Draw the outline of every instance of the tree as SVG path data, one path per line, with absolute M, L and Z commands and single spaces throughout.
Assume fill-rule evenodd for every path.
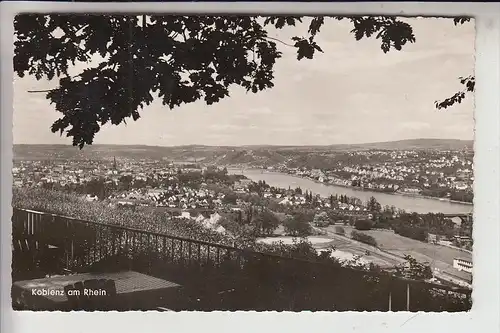
M 313 221 L 316 227 L 325 227 L 329 225 L 330 221 L 328 214 L 326 212 L 322 212 L 315 215 Z
M 390 205 L 386 205 L 385 207 L 384 205 L 383 213 L 387 214 L 391 216 L 395 215 L 396 213 L 396 207 L 394 205 L 388 206 Z
M 105 199 L 109 194 L 109 191 L 106 186 L 105 181 L 102 177 L 97 179 L 92 179 L 86 184 L 86 188 L 85 192 L 93 196 L 96 196 L 101 200 Z
M 41 91 L 63 116 L 53 123 L 51 130 L 73 138 L 73 145 L 83 148 L 87 144 L 92 144 L 95 135 L 104 124 L 120 125 L 130 118 L 135 121 L 140 118 L 139 110 L 153 101 L 152 93 L 156 93 L 170 109 L 203 99 L 209 106 L 229 96 L 229 87 L 235 85 L 255 93 L 274 87 L 274 66 L 282 54 L 277 45 L 296 48 L 297 60 L 312 59 L 317 52 L 323 52 L 315 40 L 326 19 L 346 20 L 353 24 L 352 33 L 356 40 L 373 37 L 380 40 L 382 52 L 387 53 L 392 49 L 399 50 L 408 43 L 417 41 L 409 24 L 396 17 L 324 16 L 306 18 L 294 16 L 255 17 L 247 16 L 222 16 L 126 15 L 21 14 L 14 17 L 15 43 L 14 69 L 18 76 L 33 75 L 37 80 L 59 78 L 59 86 L 53 90 Z M 281 29 L 293 26 L 307 20 L 308 28 L 304 35 L 292 37 L 290 42 L 281 41 L 269 35 L 268 28 Z M 69 63 L 84 62 L 88 63 L 92 58 L 97 64 L 73 76 L 68 73 Z M 462 100 L 464 96 L 460 93 L 435 106 L 447 107 Z M 474 77 L 469 77 L 463 81 L 469 91 L 474 89 Z M 456 18 L 454 24 L 464 24 L 470 18 Z
M 360 242 L 373 246 L 377 247 L 377 243 L 376 240 L 371 236 L 354 230 L 352 231 L 351 232 L 351 238 Z
M 253 219 L 254 213 L 254 207 L 252 206 L 249 206 L 245 207 L 245 223 L 250 225 Z
M 345 229 L 341 226 L 336 226 L 335 228 L 335 232 L 336 234 L 345 235 Z
M 290 218 L 287 218 L 284 222 L 284 226 L 286 234 L 291 235 L 297 237 L 304 237 L 310 235 L 312 231 L 312 229 L 307 219 L 307 215 L 299 213 Z
M 311 199 L 308 191 L 306 189 L 304 196 L 307 203 L 310 203 L 311 201 Z
M 404 256 L 406 262 L 401 265 L 396 266 L 395 276 L 398 276 L 418 280 L 426 280 L 432 278 L 433 274 L 430 265 L 427 263 L 419 263 L 416 259 L 409 255 Z
M 122 190 L 126 191 L 130 190 L 132 186 L 133 178 L 131 175 L 124 175 L 119 178 L 119 186 L 120 190 Z
M 356 220 L 356 223 L 355 221 L 354 225 L 357 230 L 370 230 L 373 226 L 373 222 L 368 220 Z
M 346 195 L 342 195 L 341 198 L 341 202 L 347 204 L 349 200 L 348 196 Z
M 276 215 L 270 211 L 266 209 L 259 213 L 256 217 L 254 221 L 256 228 L 263 234 L 269 235 L 273 233 L 279 225 L 280 221 Z
M 367 207 L 368 211 L 375 212 L 380 212 L 381 210 L 381 206 L 379 202 L 377 201 L 375 197 L 371 196 L 368 201 L 367 203 Z
M 136 189 L 143 189 L 147 184 L 147 182 L 145 180 L 141 179 L 136 179 L 133 181 L 133 185 L 132 187 Z
M 222 200 L 223 203 L 227 204 L 236 205 L 237 201 L 238 198 L 236 194 L 232 193 L 227 193 Z
M 417 240 L 424 242 L 427 241 L 428 235 L 428 231 L 423 227 L 402 224 L 394 227 L 394 232 L 399 235 Z

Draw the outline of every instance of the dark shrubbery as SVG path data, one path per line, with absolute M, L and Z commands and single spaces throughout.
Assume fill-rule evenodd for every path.
M 285 220 L 283 224 L 285 229 L 286 234 L 297 237 L 305 237 L 311 235 L 312 231 L 311 225 L 309 224 L 309 220 L 307 214 L 300 213 L 296 213 L 292 217 Z
M 396 233 L 402 236 L 425 242 L 427 240 L 428 232 L 425 228 L 421 227 L 405 226 L 398 226 L 394 228 L 395 233 Z
M 376 246 L 377 246 L 377 242 L 376 241 L 372 236 L 361 233 L 354 230 L 351 233 L 351 238 L 353 239 L 369 245 Z
M 335 232 L 336 234 L 345 235 L 345 229 L 341 226 L 336 226 L 335 228 Z
M 358 220 L 354 223 L 354 227 L 358 230 L 368 230 L 372 229 L 373 225 L 373 222 L 368 220 Z

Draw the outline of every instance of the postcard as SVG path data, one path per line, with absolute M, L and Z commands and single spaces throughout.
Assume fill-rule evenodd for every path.
M 51 311 L 354 311 L 466 312 L 472 307 L 474 167 L 474 93 L 475 19 L 380 16 L 248 16 L 25 13 L 15 16 L 12 199 L 12 306 L 14 310 Z

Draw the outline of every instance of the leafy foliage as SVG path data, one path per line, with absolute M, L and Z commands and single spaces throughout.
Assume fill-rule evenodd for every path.
M 373 212 L 380 212 L 382 207 L 381 208 L 381 204 L 377 201 L 375 197 L 371 196 L 367 202 L 367 207 L 368 211 Z
M 471 18 L 469 17 L 455 17 L 454 19 L 454 23 L 455 25 L 462 24 L 467 23 L 465 22 L 470 22 Z
M 465 99 L 467 92 L 474 92 L 475 88 L 475 77 L 471 76 L 466 77 L 460 77 L 460 83 L 465 86 L 465 89 L 460 91 L 456 93 L 452 96 L 440 102 L 436 101 L 435 104 L 438 109 L 445 109 L 454 105 L 455 104 L 459 104 Z
M 366 244 L 371 245 L 376 247 L 377 246 L 377 242 L 376 241 L 372 236 L 353 230 L 351 232 L 351 238 L 358 241 Z
M 309 236 L 312 232 L 312 228 L 310 224 L 310 220 L 307 214 L 301 213 L 300 212 L 295 214 L 295 215 L 291 217 L 286 219 L 283 224 L 285 229 L 286 234 L 297 237 L 304 237 Z
M 322 212 L 314 215 L 313 221 L 316 227 L 325 227 L 329 225 L 330 223 L 330 219 L 327 213 L 328 212 Z
M 267 235 L 271 235 L 279 225 L 280 223 L 279 219 L 278 219 L 274 213 L 266 209 L 258 213 L 254 221 L 255 226 L 259 230 L 261 234 Z
M 356 220 L 354 224 L 354 227 L 358 230 L 371 230 L 373 226 L 373 222 L 369 220 L 365 220 L 364 219 L 360 220 Z
M 400 50 L 404 45 L 416 41 L 411 26 L 395 17 L 320 17 L 308 18 L 309 23 L 306 36 L 294 36 L 289 44 L 269 36 L 269 28 L 284 29 L 302 22 L 306 18 L 289 16 L 261 17 L 239 16 L 178 16 L 70 15 L 25 14 L 16 16 L 14 24 L 16 34 L 14 64 L 14 69 L 19 76 L 32 75 L 38 80 L 59 78 L 59 87 L 46 92 L 46 97 L 63 116 L 52 124 L 51 130 L 73 138 L 73 145 L 83 148 L 87 144 L 92 144 L 95 135 L 104 124 L 120 125 L 130 118 L 137 121 L 140 117 L 139 110 L 153 102 L 153 94 L 157 94 L 170 109 L 203 99 L 209 106 L 229 96 L 229 87 L 235 85 L 254 93 L 273 87 L 274 65 L 282 54 L 277 46 L 277 42 L 296 49 L 298 60 L 311 59 L 322 50 L 315 40 L 326 19 L 349 20 L 353 25 L 352 33 L 357 40 L 373 37 L 380 40 L 383 53 L 393 49 Z M 70 64 L 91 62 L 97 65 L 87 68 L 72 77 L 68 72 Z
M 397 266 L 396 265 L 395 276 L 397 276 L 412 279 L 421 280 L 425 280 L 429 279 L 433 277 L 432 269 L 428 263 L 419 263 L 416 259 L 409 255 L 404 256 L 406 262 L 401 265 Z
M 426 228 L 422 227 L 417 227 L 409 225 L 402 225 L 394 227 L 394 229 L 395 233 L 400 235 L 406 237 L 425 242 L 427 240 L 428 234 Z
M 335 228 L 335 232 L 336 234 L 345 235 L 345 229 L 341 226 L 336 226 Z
M 465 89 L 456 93 L 452 96 L 441 101 L 435 101 L 435 105 L 437 109 L 445 109 L 452 106 L 456 104 L 460 104 L 465 98 L 467 92 L 474 92 L 475 86 L 475 77 L 471 75 L 467 77 L 459 77 L 460 83 L 465 86 Z M 454 24 L 457 25 L 466 24 L 464 23 L 470 22 L 471 18 L 469 17 L 455 17 L 454 20 Z
M 381 48 L 384 53 L 386 53 L 392 48 L 393 48 L 399 51 L 408 42 L 415 42 L 415 38 L 411 26 L 404 22 L 400 21 L 393 17 L 348 17 L 354 23 L 354 29 L 350 32 L 354 33 L 356 40 L 360 40 L 365 37 L 370 37 L 376 33 L 376 38 L 381 40 Z

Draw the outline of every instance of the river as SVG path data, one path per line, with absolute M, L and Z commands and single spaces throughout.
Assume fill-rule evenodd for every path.
M 348 196 L 360 198 L 364 203 L 373 195 L 382 206 L 387 205 L 402 209 L 408 212 L 425 213 L 463 214 L 472 212 L 473 206 L 468 204 L 443 200 L 409 196 L 390 194 L 365 190 L 359 190 L 352 188 L 328 184 L 322 184 L 308 179 L 282 173 L 256 170 L 227 169 L 230 174 L 242 174 L 254 181 L 264 181 L 271 186 L 288 189 L 289 187 L 294 188 L 299 187 L 303 190 L 311 191 L 324 197 L 330 196 L 332 194 L 343 194 Z

